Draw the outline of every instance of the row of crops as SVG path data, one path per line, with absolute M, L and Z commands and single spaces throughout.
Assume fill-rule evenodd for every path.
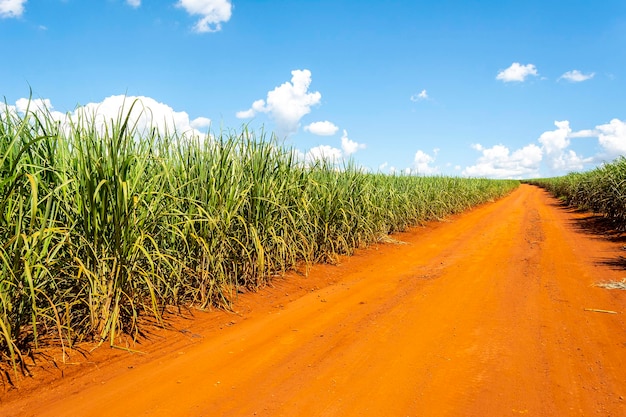
M 572 173 L 561 177 L 533 180 L 529 182 L 542 187 L 546 189 L 569 205 L 603 215 L 612 221 L 618 230 L 626 230 L 626 158 L 622 157 L 610 163 L 604 164 L 593 170 L 582 173 Z
M 142 316 L 160 321 L 166 306 L 226 307 L 240 288 L 254 289 L 299 263 L 330 262 L 339 254 L 348 254 L 393 232 L 503 196 L 517 186 L 517 181 L 370 174 L 352 165 L 338 167 L 330 163 L 306 163 L 293 151 L 249 130 L 207 138 L 138 130 L 125 115 L 100 126 L 87 116 L 63 125 L 42 111 L 17 114 L 7 108 L 0 113 L 0 355 L 17 370 L 26 355 L 44 343 L 66 347 L 82 340 L 116 343 L 119 334 L 137 336 Z

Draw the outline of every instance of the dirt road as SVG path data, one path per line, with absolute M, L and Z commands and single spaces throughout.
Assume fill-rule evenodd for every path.
M 0 415 L 73 416 L 581 416 L 626 416 L 626 291 L 602 289 L 592 284 L 626 278 L 625 240 L 602 230 L 602 221 L 564 207 L 542 190 L 524 185 L 506 198 L 459 216 L 396 236 L 408 244 L 379 246 L 365 250 L 335 266 L 316 267 L 308 278 L 294 276 L 259 294 L 245 295 L 235 307 L 240 315 L 222 314 L 189 328 L 198 334 L 178 333 L 155 353 L 138 357 L 121 352 L 110 365 L 92 366 L 39 390 L 8 393 L 0 404 Z

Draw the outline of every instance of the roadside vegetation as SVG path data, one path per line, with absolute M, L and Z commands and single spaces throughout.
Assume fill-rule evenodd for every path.
M 527 182 L 543 187 L 568 205 L 603 215 L 612 222 L 616 230 L 626 231 L 626 158 L 621 157 L 611 163 L 604 164 L 593 170 L 582 173 L 573 173 L 560 177 L 532 180 Z
M 128 117 L 130 111 L 102 125 L 85 116 L 63 124 L 43 110 L 17 114 L 5 105 L 0 111 L 0 355 L 17 373 L 28 355 L 44 344 L 67 348 L 85 339 L 114 346 L 120 335 L 138 336 L 143 317 L 159 323 L 169 305 L 194 308 L 227 307 L 239 290 L 254 290 L 300 263 L 331 262 L 338 256 L 380 240 L 392 233 L 504 196 L 518 185 L 517 181 L 373 174 L 348 163 L 339 167 L 329 162 L 304 163 L 295 152 L 272 139 L 245 129 L 204 138 L 152 130 L 140 132 Z

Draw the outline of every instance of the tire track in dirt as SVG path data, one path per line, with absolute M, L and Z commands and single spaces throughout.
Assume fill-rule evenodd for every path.
M 575 225 L 583 215 L 562 208 L 541 189 L 524 185 L 504 199 L 450 219 L 399 236 L 407 245 L 383 245 L 345 260 L 340 267 L 314 267 L 309 279 L 316 280 L 316 274 L 336 274 L 336 283 L 284 303 L 282 309 L 262 309 L 244 314 L 244 321 L 220 331 L 207 329 L 202 340 L 130 369 L 118 366 L 89 377 L 105 382 L 78 386 L 60 380 L 45 396 L 14 397 L 0 408 L 0 415 L 96 416 L 100 415 L 225 416 L 469 416 L 626 415 L 626 328 L 624 320 L 626 292 L 610 291 L 591 286 L 598 281 L 623 278 L 624 272 L 598 260 L 619 257 L 620 244 L 581 232 Z M 585 311 L 585 307 L 618 311 L 615 315 Z

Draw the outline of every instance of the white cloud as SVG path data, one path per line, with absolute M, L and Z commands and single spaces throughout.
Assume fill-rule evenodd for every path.
M 342 162 L 351 155 L 358 151 L 359 149 L 363 149 L 367 146 L 365 144 L 361 144 L 349 139 L 346 129 L 344 131 L 341 140 L 341 149 L 328 145 L 320 145 L 311 149 L 305 154 L 304 159 L 306 163 L 310 164 L 316 161 L 325 161 L 334 164 L 338 164 Z
M 546 158 L 547 163 L 552 172 L 559 174 L 583 169 L 585 163 L 590 161 L 579 156 L 572 150 L 567 149 L 570 145 L 570 137 L 580 137 L 590 132 L 584 131 L 574 133 L 573 134 L 568 121 L 555 121 L 556 130 L 548 131 L 542 133 L 538 140 L 542 146 L 542 150 Z
M 257 100 L 253 103 L 251 108 L 245 111 L 240 111 L 236 113 L 236 117 L 242 119 L 252 118 L 259 112 L 264 112 L 265 105 L 265 101 L 261 99 Z
M 188 114 L 184 111 L 178 112 L 166 104 L 160 103 L 149 97 L 116 95 L 105 98 L 101 103 L 90 103 L 77 109 L 74 113 L 75 116 L 81 114 L 91 118 L 94 114 L 96 118 L 96 123 L 103 123 L 110 124 L 110 120 L 117 120 L 120 114 L 126 115 L 130 110 L 130 120 L 136 125 L 139 132 L 156 127 L 161 132 L 171 132 L 175 130 L 179 133 L 189 133 L 202 134 L 192 127 Z
M 13 116 L 16 112 L 16 110 L 15 106 L 6 104 L 7 103 L 4 103 L 0 104 L 0 117 L 3 117 L 8 114 Z
M 316 147 L 312 148 L 306 153 L 305 160 L 308 164 L 318 161 L 326 161 L 331 163 L 336 164 L 343 160 L 343 155 L 341 150 L 337 148 L 332 147 L 328 145 L 321 145 Z
M 427 92 L 424 88 L 420 93 L 416 94 L 413 94 L 410 98 L 411 101 L 415 102 L 423 100 L 427 100 L 429 97 Z
M 250 109 L 243 111 L 237 112 L 237 117 L 242 118 L 248 118 L 253 117 L 258 113 L 267 113 L 275 122 L 278 136 L 285 136 L 294 133 L 298 130 L 301 118 L 311 112 L 311 107 L 320 103 L 322 95 L 318 92 L 308 92 L 311 81 L 311 71 L 306 70 L 295 70 L 291 72 L 292 75 L 291 82 L 286 82 L 272 90 L 268 92 L 266 100 L 259 100 L 255 101 Z
M 46 109 L 51 110 L 53 108 L 49 99 L 31 99 L 21 98 L 16 101 L 15 109 L 20 113 L 24 113 L 28 110 L 32 112 L 45 111 Z
M 126 0 L 127 4 L 134 8 L 136 8 L 140 7 L 141 3 L 141 0 Z
M 564 79 L 570 82 L 582 82 L 590 79 L 594 77 L 595 73 L 584 74 L 582 73 L 578 70 L 574 70 L 566 72 L 558 79 Z
M 583 169 L 585 164 L 591 162 L 591 158 L 584 158 L 572 150 L 567 150 L 562 153 L 556 158 L 549 159 L 550 167 L 556 172 L 560 174 L 565 174 L 574 171 L 579 171 Z
M 571 132 L 569 135 L 570 138 L 584 138 L 597 137 L 599 133 L 595 130 L 585 129 L 587 130 L 583 130 L 575 132 Z
M 569 134 L 571 133 L 571 129 L 569 125 L 569 121 L 555 121 L 554 123 L 557 128 L 556 130 L 548 131 L 541 134 L 538 140 L 542 145 L 545 152 L 549 155 L 561 152 L 570 145 Z
M 521 82 L 525 81 L 528 76 L 537 76 L 538 74 L 536 67 L 532 64 L 522 65 L 516 62 L 506 69 L 501 71 L 497 74 L 496 79 L 505 82 Z
M 198 129 L 207 128 L 210 124 L 210 119 L 201 116 L 191 121 L 186 111 L 176 111 L 166 104 L 158 102 L 150 97 L 140 96 L 133 96 L 116 95 L 105 98 L 101 103 L 91 103 L 77 107 L 73 112 L 65 113 L 54 111 L 50 99 L 30 99 L 22 98 L 16 101 L 15 110 L 23 115 L 27 110 L 31 113 L 38 114 L 46 113 L 54 120 L 60 121 L 67 130 L 70 123 L 94 123 L 97 130 L 102 132 L 114 122 L 124 118 L 130 113 L 129 121 L 131 126 L 134 126 L 139 134 L 145 133 L 154 127 L 163 134 L 176 132 L 180 134 L 191 134 L 199 136 L 206 136 Z
M 388 162 L 384 162 L 384 163 L 378 166 L 378 172 L 383 172 L 386 170 L 388 174 L 393 175 L 397 173 L 399 171 L 398 170 L 395 166 L 389 165 L 389 163 Z
M 337 132 L 339 128 L 331 122 L 327 121 L 321 121 L 319 122 L 315 122 L 308 125 L 304 127 L 304 130 L 319 136 L 332 136 Z
M 614 159 L 620 156 L 626 156 L 626 122 L 617 119 L 613 119 L 607 124 L 596 126 L 596 130 L 598 131 L 598 137 L 599 143 L 606 152 L 606 155 L 602 155 L 603 158 Z
M 55 121 L 59 121 L 63 122 L 67 119 L 67 115 L 61 112 L 55 111 L 49 99 L 31 99 L 21 98 L 16 101 L 15 106 L 9 106 L 10 110 L 20 114 L 24 114 L 28 111 L 30 113 L 42 118 L 43 119 L 50 118 Z
M 484 148 L 481 144 L 472 145 L 472 147 L 483 154 L 478 160 L 477 164 L 465 168 L 462 172 L 463 175 L 473 177 L 506 178 L 522 178 L 535 177 L 539 176 L 540 165 L 542 158 L 542 152 L 541 148 L 534 144 L 530 144 L 522 148 L 515 151 L 511 154 L 509 149 L 503 145 L 496 145 L 490 148 Z
M 236 117 L 241 119 L 245 119 L 252 118 L 255 116 L 255 112 L 252 108 L 244 111 L 240 111 L 236 112 Z
M 200 20 L 194 25 L 194 30 L 199 33 L 216 32 L 221 30 L 221 24 L 230 20 L 232 13 L 232 5 L 230 0 L 179 0 L 176 5 L 185 9 L 188 14 L 201 16 Z
M 210 127 L 211 123 L 211 119 L 204 117 L 199 117 L 197 118 L 192 120 L 190 124 L 191 127 L 195 129 L 207 129 Z
M 414 157 L 413 172 L 422 175 L 431 175 L 435 174 L 439 172 L 439 168 L 431 165 L 435 162 L 435 157 L 430 155 L 426 153 L 421 150 L 418 150 Z M 438 149 L 435 149 L 433 154 L 437 155 Z
M 607 124 L 599 125 L 592 129 L 572 131 L 569 121 L 554 121 L 556 129 L 543 132 L 538 139 L 539 146 L 535 144 L 530 144 L 516 151 L 511 154 L 508 148 L 502 145 L 497 145 L 491 148 L 485 148 L 479 144 L 475 144 L 471 147 L 482 154 L 475 165 L 463 169 L 463 175 L 496 178 L 524 178 L 553 175 L 564 175 L 570 172 L 583 170 L 589 163 L 604 161 L 609 161 L 621 156 L 626 156 L 626 122 L 618 119 L 613 119 Z M 597 138 L 599 144 L 603 151 L 592 157 L 583 157 L 570 148 L 572 138 Z M 543 163 L 549 172 L 539 172 Z
M 0 18 L 14 18 L 21 17 L 24 12 L 24 6 L 27 0 L 0 0 Z
M 367 145 L 358 143 L 349 139 L 348 135 L 346 130 L 343 130 L 343 134 L 341 140 L 341 145 L 343 153 L 346 157 L 352 155 L 360 149 L 365 149 Z

